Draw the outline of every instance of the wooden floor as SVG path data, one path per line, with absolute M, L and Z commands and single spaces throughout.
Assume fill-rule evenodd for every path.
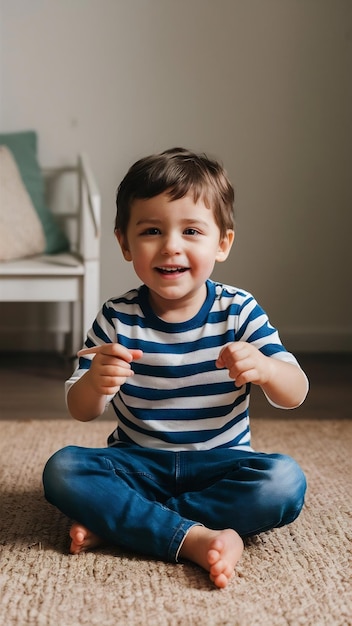
M 69 419 L 64 399 L 64 380 L 70 376 L 73 365 L 57 354 L 0 353 L 0 419 L 30 420 L 35 419 Z M 340 354 L 304 354 L 296 356 L 310 379 L 310 392 L 304 404 L 296 410 L 287 412 L 271 407 L 260 390 L 253 385 L 251 404 L 251 418 L 284 417 L 292 419 L 340 419 L 352 418 L 352 354 L 342 353 Z M 104 419 L 113 419 L 111 411 L 104 415 Z

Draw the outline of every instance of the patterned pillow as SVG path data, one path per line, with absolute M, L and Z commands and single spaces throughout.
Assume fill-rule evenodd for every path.
M 6 146 L 0 146 L 0 260 L 4 261 L 31 256 L 40 253 L 44 252 L 46 243 L 43 227 L 22 180 L 16 163 L 10 151 Z
M 69 244 L 68 239 L 57 223 L 53 215 L 45 203 L 45 197 L 44 182 L 37 156 L 37 135 L 35 131 L 18 131 L 9 133 L 0 133 L 0 145 L 6 146 L 11 152 L 15 160 L 23 182 L 28 192 L 34 207 L 43 226 L 46 242 L 45 252 L 48 254 L 54 254 L 69 249 Z

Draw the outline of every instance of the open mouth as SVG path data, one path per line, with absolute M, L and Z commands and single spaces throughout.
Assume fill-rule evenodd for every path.
M 189 269 L 186 267 L 157 267 L 156 269 L 160 274 L 167 275 L 174 275 L 183 273 L 187 271 Z

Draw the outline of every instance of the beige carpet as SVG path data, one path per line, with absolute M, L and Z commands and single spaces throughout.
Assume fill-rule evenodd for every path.
M 101 421 L 84 424 L 69 420 L 1 421 L 0 460 L 1 505 L 0 568 L 0 623 L 5 626 L 77 626 L 81 625 L 122 626 L 189 626 L 297 626 L 346 626 L 352 623 L 350 542 L 352 421 L 344 420 L 291 420 L 259 419 L 252 421 L 254 447 L 266 451 L 278 451 L 291 454 L 302 464 L 308 479 L 309 487 L 305 509 L 297 521 L 290 526 L 263 534 L 249 541 L 234 578 L 225 590 L 214 590 L 205 572 L 192 564 L 167 564 L 122 553 L 116 548 L 73 556 L 67 555 L 69 522 L 43 499 L 41 487 L 41 472 L 46 459 L 57 449 L 69 443 L 84 445 L 103 445 L 112 423 Z

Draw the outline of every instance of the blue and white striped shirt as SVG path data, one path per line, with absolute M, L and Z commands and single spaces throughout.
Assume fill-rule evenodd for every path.
M 149 305 L 148 288 L 144 285 L 104 304 L 88 334 L 85 346 L 90 347 L 109 342 L 118 342 L 130 349 L 141 349 L 144 357 L 131 363 L 135 375 L 127 379 L 115 396 L 109 398 L 116 413 L 118 426 L 108 439 L 108 445 L 117 445 L 119 441 L 132 442 L 144 447 L 175 451 L 186 450 L 203 450 L 220 447 L 250 450 L 249 406 L 250 384 L 237 388 L 226 369 L 219 369 L 214 365 L 222 347 L 234 341 L 252 342 L 263 354 L 299 365 L 294 356 L 283 347 L 277 331 L 269 322 L 268 317 L 250 293 L 236 288 L 207 280 L 207 299 L 195 317 L 183 323 L 168 323 L 157 317 Z M 78 367 L 66 385 L 66 391 L 90 366 L 92 356 L 80 358 Z

